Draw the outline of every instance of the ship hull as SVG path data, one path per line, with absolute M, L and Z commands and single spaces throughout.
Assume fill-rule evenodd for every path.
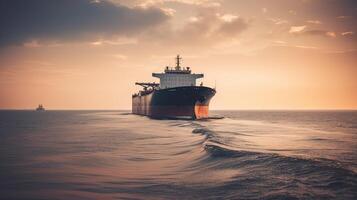
M 196 119 L 207 118 L 209 114 L 209 105 L 211 98 L 215 95 L 216 91 L 212 88 L 200 86 L 187 86 L 183 87 L 178 87 L 165 89 L 155 90 L 152 91 L 143 95 L 133 96 L 132 99 L 132 113 L 134 114 L 145 115 L 154 118 L 185 118 Z

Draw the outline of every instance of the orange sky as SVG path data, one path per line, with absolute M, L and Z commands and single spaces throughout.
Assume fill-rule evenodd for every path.
M 183 66 L 190 66 L 195 73 L 205 73 L 203 83 L 212 87 L 216 84 L 218 92 L 211 102 L 211 109 L 357 109 L 357 53 L 356 20 L 357 6 L 356 1 L 348 0 L 255 0 L 249 1 L 235 0 L 146 0 L 91 1 L 81 0 L 74 5 L 70 4 L 56 5 L 58 12 L 54 14 L 46 1 L 39 1 L 36 5 L 24 6 L 30 16 L 24 16 L 16 8 L 20 5 L 8 5 L 0 7 L 7 10 L 0 23 L 7 31 L 0 33 L 0 109 L 33 109 L 41 102 L 47 109 L 131 109 L 131 95 L 141 88 L 133 84 L 137 81 L 155 81 L 151 76 L 151 72 L 161 72 L 166 65 L 174 65 L 174 56 L 179 53 L 183 58 Z M 67 11 L 68 6 L 73 7 L 73 11 Z M 41 13 L 36 17 L 33 13 Z

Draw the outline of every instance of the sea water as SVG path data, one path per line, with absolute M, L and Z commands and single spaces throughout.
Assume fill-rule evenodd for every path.
M 187 120 L 155 120 L 141 116 L 133 115 L 128 111 L 0 111 L 0 199 L 357 199 L 357 111 L 213 111 L 211 114 L 225 118 L 193 121 Z

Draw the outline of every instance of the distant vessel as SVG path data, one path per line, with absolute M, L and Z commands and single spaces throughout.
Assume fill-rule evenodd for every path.
M 45 109 L 42 104 L 39 104 L 37 108 L 36 107 L 36 111 L 45 111 Z
M 143 87 L 143 90 L 137 93 L 132 95 L 132 113 L 136 114 L 149 116 L 153 118 L 185 118 L 196 119 L 207 118 L 209 114 L 209 105 L 211 98 L 215 95 L 216 90 L 209 87 L 205 87 L 201 82 L 200 86 L 196 86 L 196 79 L 203 78 L 204 74 L 197 74 L 191 73 L 190 67 L 180 67 L 180 61 L 181 57 L 177 54 L 176 61 L 176 68 L 165 67 L 164 73 L 153 73 L 152 76 L 160 79 L 160 83 L 141 83 L 136 82 L 135 84 Z

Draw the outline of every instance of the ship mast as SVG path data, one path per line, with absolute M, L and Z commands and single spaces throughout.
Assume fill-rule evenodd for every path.
M 178 55 L 177 54 L 176 61 L 176 67 L 175 68 L 176 70 L 180 70 L 180 60 L 183 58 L 181 57 Z

